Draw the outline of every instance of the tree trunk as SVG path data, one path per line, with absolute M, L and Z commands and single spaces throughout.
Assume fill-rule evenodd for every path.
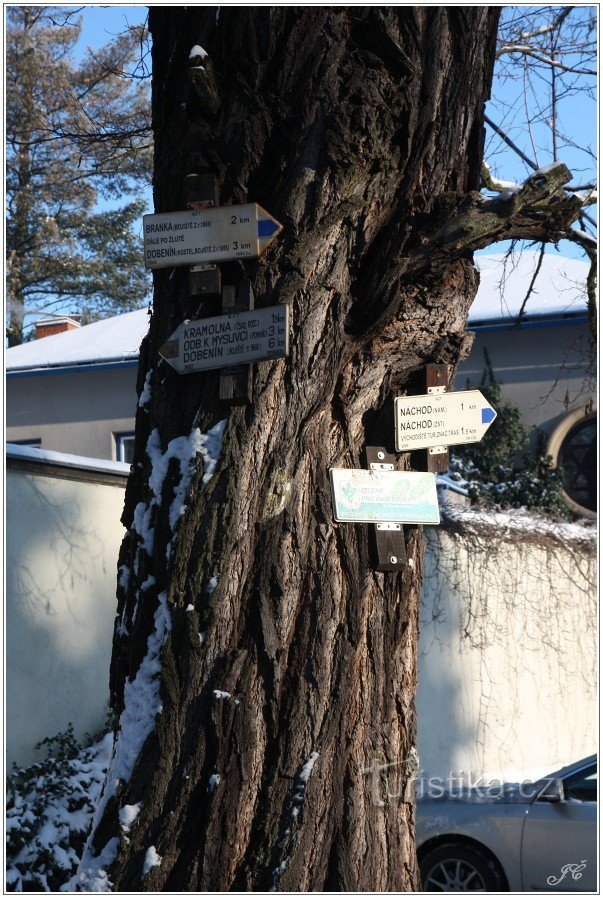
M 293 320 L 289 359 L 256 364 L 252 404 L 230 410 L 218 402 L 218 373 L 179 376 L 158 358 L 158 349 L 181 321 L 219 313 L 219 302 L 188 297 L 186 269 L 157 271 L 150 332 L 142 347 L 137 390 L 147 386 L 137 414 L 135 458 L 127 490 L 112 671 L 112 694 L 121 721 L 108 781 L 79 874 L 78 888 L 128 890 L 412 890 L 418 888 L 412 800 L 406 786 L 416 767 L 414 702 L 422 562 L 421 529 L 405 527 L 408 565 L 403 573 L 375 573 L 368 560 L 368 526 L 333 523 L 328 467 L 362 468 L 364 446 L 383 443 L 382 410 L 392 418 L 391 399 L 417 386 L 420 368 L 428 362 L 448 363 L 451 375 L 470 347 L 464 324 L 479 282 L 470 251 L 485 240 L 483 229 L 460 240 L 457 224 L 477 202 L 482 155 L 484 103 L 490 88 L 498 10 L 491 7 L 223 7 L 152 7 L 156 209 L 182 210 L 191 133 L 203 165 L 219 178 L 222 205 L 256 200 L 285 225 L 285 231 L 262 261 L 222 267 L 225 284 L 249 276 L 258 306 L 288 303 Z M 202 84 L 193 94 L 187 72 L 190 48 L 198 42 L 208 51 Z M 223 438 L 213 475 L 211 456 Z

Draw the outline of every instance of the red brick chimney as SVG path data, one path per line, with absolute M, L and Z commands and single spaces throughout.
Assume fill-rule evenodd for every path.
M 35 327 L 35 339 L 37 340 L 49 336 L 69 331 L 80 327 L 79 323 L 71 318 L 67 317 L 57 317 L 36 320 Z

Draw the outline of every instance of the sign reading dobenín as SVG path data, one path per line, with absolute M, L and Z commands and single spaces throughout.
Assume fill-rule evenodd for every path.
M 396 450 L 400 452 L 430 447 L 466 444 L 480 441 L 490 425 L 496 417 L 496 413 L 479 390 L 473 390 L 436 394 L 431 394 L 396 398 L 394 403 Z
M 365 470 L 359 469 L 332 469 L 330 471 L 331 485 L 335 520 L 339 522 L 439 524 L 440 518 L 434 473 Z
M 284 357 L 288 354 L 289 308 L 286 304 L 273 306 L 181 323 L 158 352 L 180 374 L 213 369 Z
M 144 242 L 144 262 L 148 269 L 217 262 L 235 259 L 258 258 L 282 230 L 282 225 L 260 206 L 254 203 L 247 204 L 143 216 Z

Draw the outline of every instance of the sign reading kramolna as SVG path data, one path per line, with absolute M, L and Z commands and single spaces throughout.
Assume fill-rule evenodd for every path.
M 160 355 L 180 374 L 244 364 L 264 360 L 282 358 L 288 354 L 289 308 L 285 303 L 279 305 L 191 321 L 181 324 L 159 350 Z
M 144 250 L 144 263 L 149 269 L 218 262 L 236 259 L 254 259 L 260 257 L 266 249 L 283 229 L 281 224 L 257 203 L 222 207 L 214 207 L 143 216 Z
M 359 469 L 339 469 L 331 468 L 330 474 L 335 521 L 341 522 L 380 523 L 440 524 L 440 517 L 434 473 L 365 470 Z
M 422 395 L 396 398 L 394 402 L 396 451 L 401 452 L 430 447 L 466 444 L 480 441 L 488 428 L 496 417 L 496 413 L 479 390 Z

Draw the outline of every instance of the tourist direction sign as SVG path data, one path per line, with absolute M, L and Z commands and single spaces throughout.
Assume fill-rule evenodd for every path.
M 148 269 L 210 263 L 238 259 L 254 259 L 259 257 L 282 230 L 282 225 L 257 203 L 187 210 L 178 212 L 148 215 L 143 216 L 144 250 L 144 262 Z
M 159 350 L 160 355 L 180 374 L 246 364 L 263 360 L 282 358 L 288 355 L 289 307 L 283 304 L 279 305 L 191 321 L 181 324 Z
M 440 519 L 435 477 L 432 473 L 330 468 L 330 474 L 335 521 L 341 522 L 379 523 L 439 524 Z
M 430 447 L 455 445 L 472 443 L 481 440 L 490 425 L 496 417 L 496 413 L 479 390 L 431 394 L 396 398 L 394 402 L 396 451 L 401 452 Z

